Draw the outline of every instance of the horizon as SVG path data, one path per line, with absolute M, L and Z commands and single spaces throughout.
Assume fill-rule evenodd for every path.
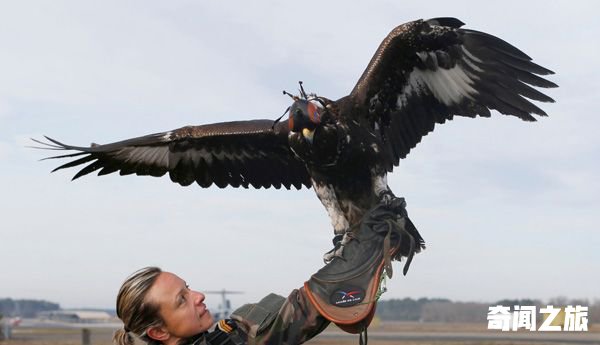
M 531 301 L 538 302 L 542 305 L 568 305 L 579 304 L 584 301 L 586 306 L 600 306 L 600 299 L 596 299 L 592 300 L 588 299 L 584 299 L 570 298 L 566 296 L 556 296 L 545 300 L 536 298 L 524 298 L 516 299 L 504 298 L 493 301 L 455 300 L 443 297 L 421 297 L 415 298 L 409 297 L 387 298 L 383 297 L 379 300 L 382 302 L 388 302 L 394 300 L 408 300 L 417 301 L 425 299 L 429 302 L 440 302 L 438 301 L 454 303 L 472 303 L 492 306 L 505 301 L 512 301 L 527 302 Z M 0 300 L 7 299 L 17 300 L 21 302 L 25 301 L 44 302 L 58 304 L 59 308 L 56 310 L 73 311 L 105 311 L 113 313 L 116 313 L 116 307 L 89 306 L 81 305 L 83 306 L 61 307 L 60 303 L 43 299 L 15 299 L 8 297 L 4 297 L 0 296 Z M 210 310 L 218 309 L 217 306 L 213 306 L 207 298 L 207 304 Z M 236 305 L 232 304 L 232 310 L 234 310 L 242 305 Z M 556 300 L 564 299 L 565 301 L 557 304 Z

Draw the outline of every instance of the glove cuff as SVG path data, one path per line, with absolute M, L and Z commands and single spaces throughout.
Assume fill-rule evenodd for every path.
M 309 300 L 321 315 L 348 333 L 359 333 L 369 325 L 375 313 L 376 303 L 380 294 L 379 290 L 385 263 L 381 257 L 364 271 L 351 279 L 329 280 L 317 274 L 313 275 L 310 280 L 304 283 L 306 294 Z M 395 248 L 391 255 L 395 254 L 399 248 Z

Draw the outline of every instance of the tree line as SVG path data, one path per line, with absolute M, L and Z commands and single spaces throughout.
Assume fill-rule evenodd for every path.
M 505 299 L 490 303 L 472 302 L 459 302 L 441 298 L 422 298 L 416 299 L 408 298 L 400 299 L 380 300 L 376 310 L 376 314 L 381 320 L 392 321 L 440 322 L 487 322 L 488 307 L 497 305 L 510 306 L 512 310 L 514 305 L 527 306 L 535 306 L 539 309 L 548 305 L 559 306 L 576 305 L 589 306 L 588 319 L 590 323 L 596 322 L 600 322 L 600 300 L 593 302 L 583 299 L 568 299 L 564 297 L 556 297 L 545 302 L 537 299 Z
M 43 300 L 14 299 L 8 298 L 2 298 L 0 301 L 0 315 L 7 317 L 17 317 L 15 316 L 30 318 L 35 317 L 38 312 L 47 311 L 59 310 L 60 306 L 59 304 Z

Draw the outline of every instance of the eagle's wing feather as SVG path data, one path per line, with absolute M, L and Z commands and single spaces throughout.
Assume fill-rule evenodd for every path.
M 287 139 L 288 134 L 287 122 L 281 122 L 273 126 L 273 120 L 254 120 L 219 123 L 199 126 L 183 127 L 172 131 L 154 134 L 103 145 L 92 144 L 89 148 L 67 145 L 47 137 L 48 142 L 35 141 L 49 149 L 73 151 L 77 152 L 46 158 L 53 159 L 76 158 L 58 167 L 52 171 L 84 165 L 82 169 L 77 172 L 73 179 L 97 171 L 99 176 L 119 171 L 121 175 L 134 174 L 141 175 L 162 176 L 168 172 L 172 181 L 186 186 L 196 181 L 203 188 L 214 184 L 222 188 L 227 186 L 264 188 L 275 187 L 295 188 L 310 187 L 310 180 L 305 166 L 290 150 Z
M 397 26 L 383 41 L 349 96 L 354 106 L 369 110 L 355 113 L 368 113 L 368 123 L 374 131 L 379 131 L 390 159 L 389 170 L 408 154 L 425 135 L 434 129 L 435 123 L 443 123 L 456 115 L 472 117 L 479 116 L 489 117 L 492 108 L 503 114 L 516 116 L 526 121 L 535 121 L 533 114 L 546 116 L 545 112 L 529 101 L 553 102 L 553 100 L 529 85 L 546 88 L 557 87 L 554 83 L 537 76 L 553 74 L 553 72 L 532 62 L 530 57 L 505 41 L 488 34 L 472 30 L 460 29 L 463 23 L 453 18 L 439 18 L 426 21 L 420 20 Z

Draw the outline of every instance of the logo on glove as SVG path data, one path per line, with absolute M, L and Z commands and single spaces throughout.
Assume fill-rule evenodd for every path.
M 330 297 L 330 303 L 335 306 L 342 307 L 350 307 L 358 304 L 363 301 L 366 292 L 362 289 L 357 287 L 343 287 L 343 288 L 335 290 Z

